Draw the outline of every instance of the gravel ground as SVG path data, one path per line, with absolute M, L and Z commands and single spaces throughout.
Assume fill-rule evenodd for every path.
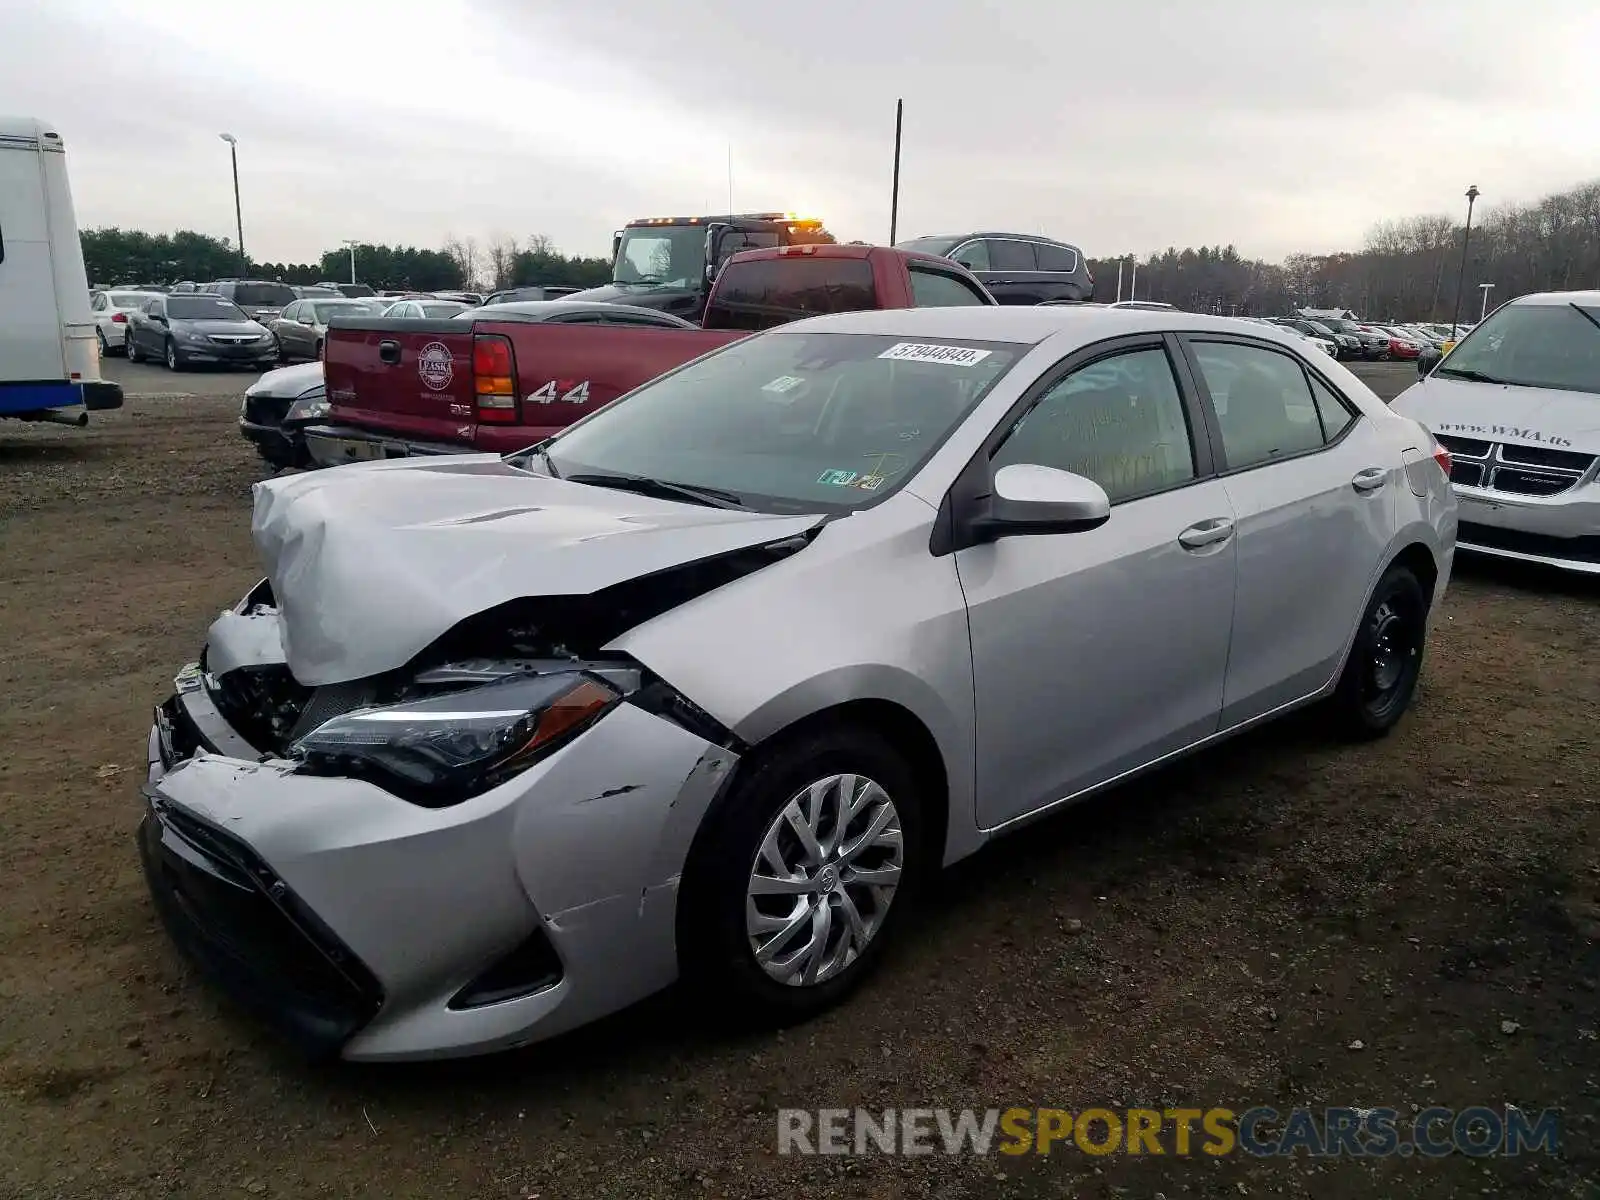
M 1600 1090 L 1600 828 L 1596 712 L 1600 710 L 1600 586 L 1550 574 L 1462 564 L 1434 631 L 1418 707 L 1386 741 L 1341 746 L 1308 714 L 1201 755 L 994 846 L 950 875 L 886 968 L 840 1011 L 778 1036 L 713 1029 L 673 993 L 565 1040 L 498 1058 L 419 1068 L 305 1067 L 219 1003 L 174 956 L 152 917 L 132 846 L 148 716 L 216 613 L 257 577 L 246 527 L 250 486 L 264 471 L 232 428 L 243 377 L 184 375 L 114 364 L 135 395 L 87 431 L 0 427 L 0 802 L 6 836 L 0 840 L 0 1195 L 21 1197 L 446 1196 L 497 1197 L 1141 1197 L 1159 1196 L 1593 1197 Z M 803 1159 L 776 1154 L 777 1107 L 1363 1106 L 1503 1105 L 1564 1110 L 1564 1156 L 1365 1160 L 1091 1157 L 1061 1146 L 1049 1157 Z M 1363 371 L 1390 395 L 1412 374 L 1382 366 Z

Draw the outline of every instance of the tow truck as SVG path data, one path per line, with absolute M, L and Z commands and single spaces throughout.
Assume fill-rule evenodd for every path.
M 710 289 L 721 267 L 731 255 L 744 250 L 836 242 L 821 220 L 778 211 L 721 215 L 642 218 L 630 222 L 614 236 L 612 282 L 573 294 L 568 299 L 630 304 L 664 311 L 693 322 L 702 319 Z

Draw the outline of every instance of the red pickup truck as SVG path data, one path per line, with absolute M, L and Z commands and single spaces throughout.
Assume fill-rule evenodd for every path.
M 326 422 L 304 429 L 307 448 L 318 465 L 413 455 L 485 451 L 505 454 L 528 447 L 655 376 L 759 330 L 804 317 L 841 311 L 997 303 L 971 273 L 948 260 L 895 248 L 823 244 L 756 249 L 731 256 L 716 277 L 701 326 L 623 306 L 570 300 L 476 308 L 444 320 L 334 319 L 325 340 Z

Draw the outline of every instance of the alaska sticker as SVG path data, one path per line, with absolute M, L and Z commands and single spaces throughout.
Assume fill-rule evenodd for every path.
M 777 378 L 764 385 L 761 390 L 780 395 L 787 393 L 804 382 L 803 378 L 790 375 L 785 375 Z
M 858 478 L 858 472 L 846 470 L 828 470 L 819 475 L 817 482 L 824 485 L 841 486 L 851 486 Z
M 990 355 L 991 351 L 948 345 L 901 342 L 892 346 L 877 357 L 881 359 L 921 362 L 964 367 L 973 366 Z
M 435 341 L 424 346 L 418 356 L 418 372 L 423 382 L 430 390 L 441 391 L 449 386 L 453 378 L 453 357 L 449 348 L 442 343 Z

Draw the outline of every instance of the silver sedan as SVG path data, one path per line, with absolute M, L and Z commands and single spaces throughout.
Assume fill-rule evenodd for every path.
M 387 302 L 372 300 L 335 298 L 331 299 L 300 299 L 288 305 L 270 327 L 278 345 L 280 363 L 320 359 L 329 321 L 336 316 L 373 316 L 383 312 Z
M 683 977 L 710 1002 L 739 1017 L 794 1021 L 840 1001 L 883 956 L 928 877 L 999 835 L 1181 754 L 1314 702 L 1352 736 L 1381 736 L 1402 719 L 1419 680 L 1428 623 L 1450 579 L 1456 518 L 1446 455 L 1421 425 L 1393 413 L 1348 371 L 1288 331 L 1188 313 L 1052 307 L 974 307 L 847 314 L 803 321 L 731 343 L 641 387 L 528 452 L 367 463 L 257 484 L 253 531 L 268 577 L 211 626 L 202 660 L 182 671 L 151 732 L 142 858 L 157 907 L 174 939 L 214 980 L 312 1050 L 357 1059 L 437 1058 L 518 1046 L 595 1020 Z

